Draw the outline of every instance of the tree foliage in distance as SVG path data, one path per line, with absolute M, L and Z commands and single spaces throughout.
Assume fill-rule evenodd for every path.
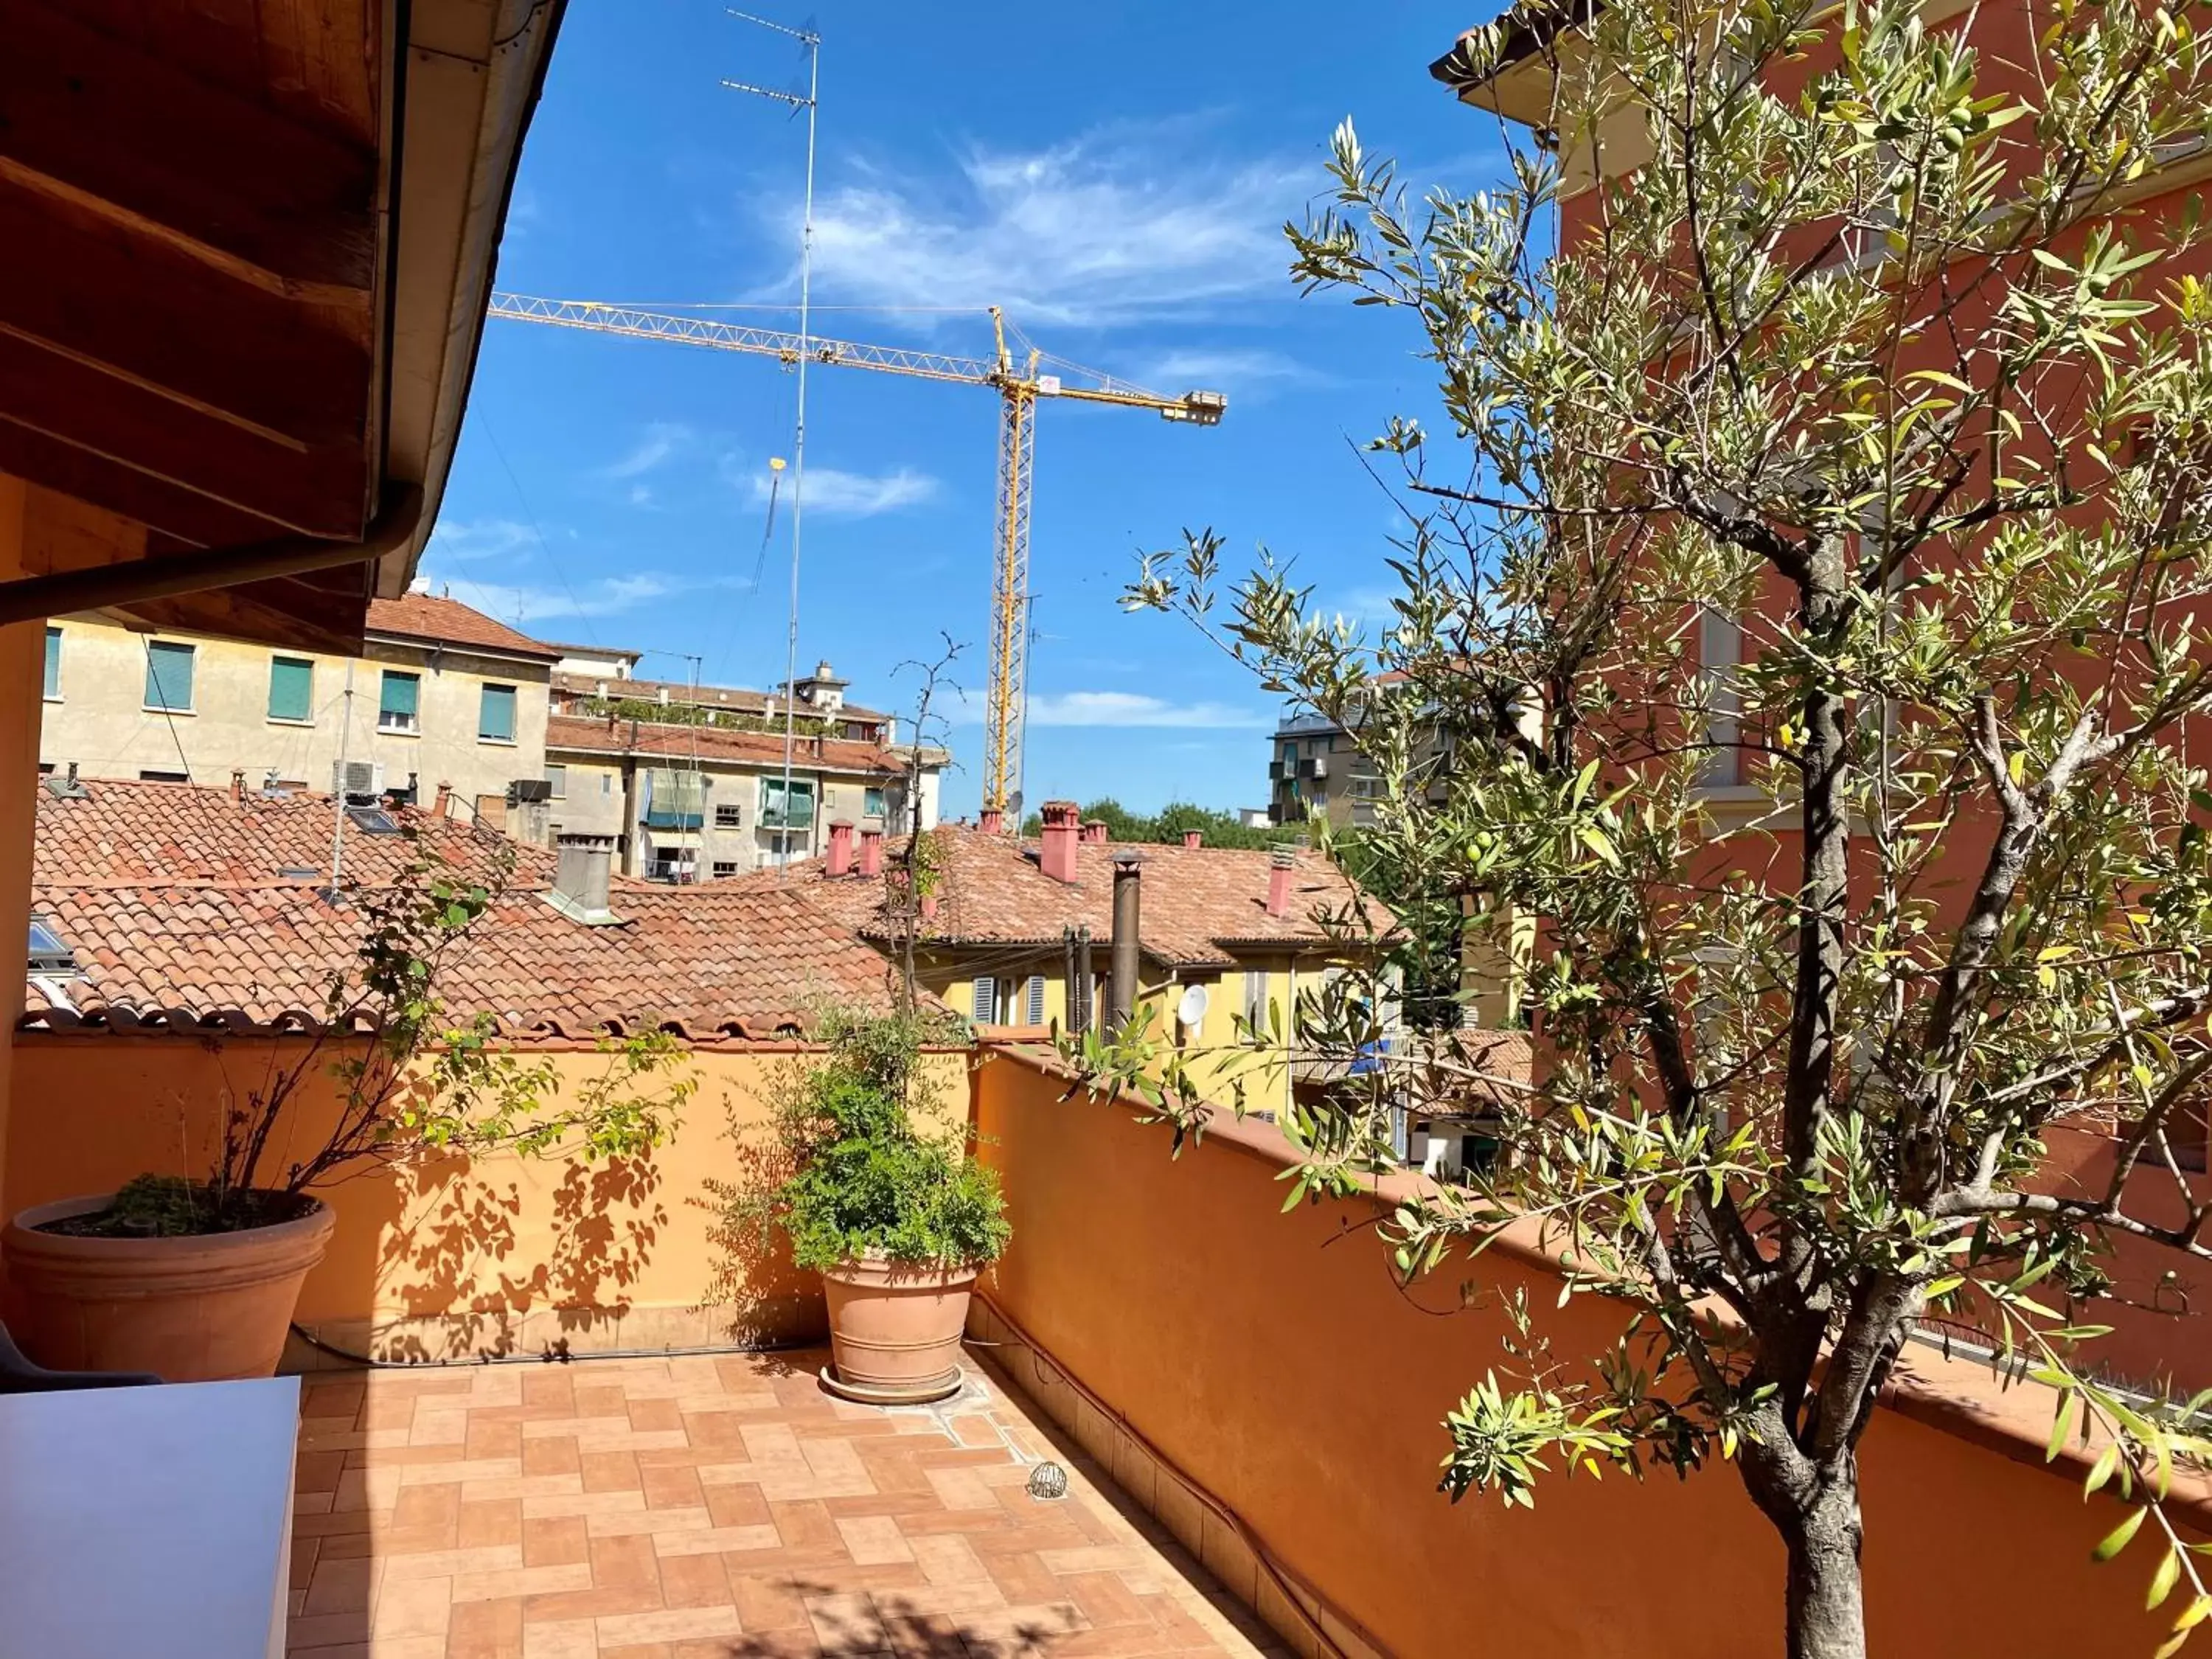
M 2176 1650 L 2212 1609 L 2204 1576 L 2165 1507 L 2173 1467 L 2211 1452 L 2196 1403 L 2148 1405 L 2094 1374 L 2096 1328 L 2066 1312 L 2107 1289 L 2106 1249 L 2121 1234 L 2212 1260 L 2181 1144 L 2201 1134 L 2212 1061 L 2212 793 L 2185 741 L 2211 698 L 2212 294 L 2185 260 L 2200 245 L 2194 191 L 2125 210 L 2212 119 L 2198 8 L 2135 1 L 1981 9 L 1932 29 L 1906 4 L 1780 9 L 1747 0 L 1575 7 L 1571 30 L 1534 32 L 1553 107 L 1538 131 L 1500 125 L 1507 165 L 1489 188 L 1408 203 L 1392 166 L 1336 133 L 1331 198 L 1291 234 L 1296 280 L 1416 324 L 1455 442 L 1395 417 L 1373 448 L 1403 473 L 1410 528 L 1389 557 L 1397 598 L 1377 638 L 1330 620 L 1275 566 L 1225 583 L 1211 533 L 1147 562 L 1130 602 L 1191 617 L 1295 703 L 1358 728 L 1381 781 L 1375 833 L 1399 861 L 1449 875 L 1475 930 L 1539 922 L 1528 981 L 1546 1059 L 1533 1088 L 1490 1077 L 1457 1032 L 1418 1033 L 1285 1125 L 1301 1150 L 1297 1192 L 1349 1197 L 1389 1163 L 1389 1109 L 1446 1112 L 1477 1087 L 1505 1097 L 1497 1169 L 1397 1210 L 1388 1229 L 1402 1271 L 1422 1272 L 1534 1212 L 1572 1262 L 1565 1290 L 1624 1305 L 1623 1336 L 1579 1374 L 1504 1361 L 1451 1416 L 1445 1486 L 1528 1503 L 1545 1468 L 1692 1469 L 1727 1459 L 1786 1545 L 1789 1651 L 1829 1659 L 1864 1653 L 1857 1446 L 1901 1349 L 1925 1319 L 1971 1321 L 2051 1389 L 2053 1457 L 2071 1437 L 2098 1451 L 2087 1484 L 2118 1522 L 2094 1553 L 2142 1556 Z M 2097 1191 L 2063 1187 L 2046 1138 L 2067 1124 L 2118 1136 L 2116 1171 Z M 1741 620 L 1741 667 L 1698 670 L 1705 617 Z M 1356 1054 L 1372 1028 L 1309 1012 L 1302 1044 Z M 1600 141 L 1642 157 L 1563 215 Z M 1716 760 L 1743 767 L 1729 811 L 1765 811 L 1779 836 L 1720 817 Z M 1463 47 L 1473 76 L 1498 67 L 1503 24 Z M 1130 1073 L 1110 1042 L 1085 1056 L 1102 1085 Z M 1208 1109 L 1170 1086 L 1188 1127 Z
M 1180 801 L 1168 803 L 1156 815 L 1133 813 L 1111 797 L 1101 797 L 1081 808 L 1082 820 L 1104 822 L 1111 842 L 1145 844 L 1180 844 L 1188 830 L 1200 830 L 1205 846 L 1246 849 L 1264 848 L 1287 842 L 1299 833 L 1297 827 L 1247 826 L 1234 813 Z M 1033 837 L 1042 831 L 1042 815 L 1032 812 L 1023 823 L 1022 834 Z

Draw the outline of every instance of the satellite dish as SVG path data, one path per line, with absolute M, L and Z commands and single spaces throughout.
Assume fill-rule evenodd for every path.
M 1195 1028 L 1201 1024 L 1209 1005 L 1209 994 L 1204 985 L 1192 984 L 1186 988 L 1177 1006 L 1177 1018 L 1183 1026 Z

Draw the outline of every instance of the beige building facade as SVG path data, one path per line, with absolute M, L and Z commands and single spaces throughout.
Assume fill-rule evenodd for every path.
M 41 769 L 88 776 L 219 784 L 242 772 L 248 786 L 416 795 L 428 801 L 442 785 L 465 807 L 506 823 L 511 798 L 527 809 L 513 827 L 532 840 L 538 831 L 527 810 L 544 793 L 547 691 L 555 652 L 456 602 L 416 594 L 371 605 L 363 654 L 355 659 L 197 635 L 130 630 L 97 617 L 58 617 L 46 627 Z
M 621 870 L 641 878 L 685 882 L 724 878 L 818 854 L 827 847 L 830 824 L 846 821 L 859 830 L 901 832 L 912 824 L 907 801 L 908 750 L 838 739 L 800 739 L 794 750 L 788 805 L 783 791 L 782 742 L 771 735 L 606 718 L 585 719 L 554 715 L 547 741 L 548 834 L 586 833 L 616 836 Z M 922 829 L 937 824 L 942 751 L 925 750 L 921 778 Z

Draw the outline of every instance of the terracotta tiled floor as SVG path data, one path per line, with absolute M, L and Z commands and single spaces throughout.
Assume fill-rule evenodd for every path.
M 710 1659 L 826 1655 L 1006 1656 L 1255 1655 L 1272 1638 L 1069 1446 L 1055 1446 L 1000 1386 L 971 1364 L 967 1392 L 938 1408 L 888 1413 L 829 1401 L 813 1379 L 824 1355 L 805 1353 L 315 1376 L 306 1382 L 299 1459 L 290 1651 L 324 1659 Z M 1024 1491 L 1030 1458 L 1049 1456 L 1072 1471 L 1067 1498 L 1040 1504 Z

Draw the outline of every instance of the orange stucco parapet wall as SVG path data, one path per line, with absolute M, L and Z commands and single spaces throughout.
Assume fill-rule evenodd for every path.
M 421 1359 L 538 1350 L 555 1343 L 580 1354 L 613 1348 L 813 1340 L 824 1330 L 818 1282 L 772 1260 L 746 1261 L 738 1305 L 702 1307 L 718 1261 L 708 1180 L 739 1181 L 744 1174 L 728 1122 L 759 1123 L 776 1070 L 803 1051 L 790 1044 L 694 1048 L 681 1059 L 700 1084 L 675 1134 L 648 1159 L 590 1165 L 559 1158 L 444 1158 L 373 1169 L 325 1189 L 338 1220 L 330 1251 L 304 1285 L 298 1322 L 335 1346 L 384 1358 Z M 192 1173 L 205 1168 L 223 1102 L 264 1085 L 274 1066 L 295 1064 L 306 1044 L 297 1038 L 18 1033 L 11 1055 L 15 1095 L 1 1197 L 9 1212 L 68 1195 L 108 1191 L 140 1171 Z M 293 1123 L 304 1141 L 337 1109 L 336 1090 L 323 1076 L 298 1096 Z M 608 1063 L 588 1044 L 544 1045 L 564 1080 L 563 1096 Z M 967 1053 L 935 1055 L 948 1112 L 965 1110 Z M 288 1364 L 313 1364 L 313 1354 L 296 1346 Z
M 1436 1491 L 1445 1412 L 1501 1358 L 1499 1297 L 1522 1289 L 1562 1360 L 1598 1351 L 1619 1333 L 1624 1310 L 1584 1297 L 1556 1311 L 1557 1267 L 1530 1237 L 1511 1238 L 1461 1278 L 1449 1269 L 1402 1291 L 1369 1224 L 1399 1191 L 1386 1181 L 1375 1206 L 1304 1206 L 1281 1215 L 1289 1149 L 1268 1125 L 1224 1120 L 1180 1158 L 1126 1104 L 1067 1095 L 1069 1077 L 1038 1050 L 1002 1047 L 978 1070 L 975 1088 L 982 1156 L 1002 1170 L 1015 1227 L 1012 1248 L 986 1283 L 987 1293 L 1049 1357 L 1194 1484 L 1227 1503 L 1293 1581 L 1314 1585 L 1393 1654 L 1705 1658 L 1779 1652 L 1783 1552 L 1730 1470 L 1546 1482 L 1533 1511 L 1507 1512 L 1488 1496 L 1452 1505 Z M 2044 1464 L 2051 1396 L 2034 1386 L 2001 1389 L 1983 1368 L 1915 1352 L 1863 1445 L 1871 1650 L 1962 1658 L 2151 1651 L 2166 1626 L 2142 1607 L 2150 1556 L 2095 1568 L 2087 1552 L 2123 1512 L 2108 1497 L 2083 1503 L 2079 1448 Z M 2212 1528 L 2201 1492 L 2192 1518 Z

